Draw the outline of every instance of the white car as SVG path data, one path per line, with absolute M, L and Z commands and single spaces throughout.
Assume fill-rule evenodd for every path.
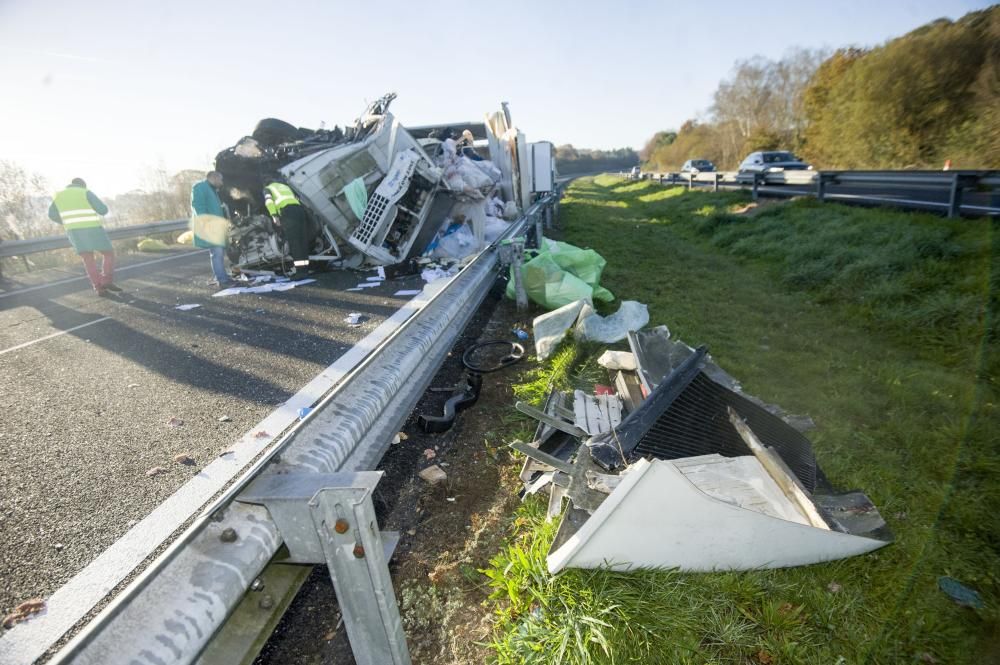
M 714 172 L 716 169 L 715 165 L 711 161 L 703 159 L 691 159 L 693 160 L 688 160 L 681 166 L 681 172 L 684 173 Z
M 750 154 L 739 166 L 738 170 L 740 174 L 754 173 L 777 172 L 789 170 L 811 170 L 812 166 L 802 161 L 790 152 L 782 151 L 758 151 Z

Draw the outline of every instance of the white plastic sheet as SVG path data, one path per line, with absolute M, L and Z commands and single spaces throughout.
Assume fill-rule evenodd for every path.
M 535 318 L 533 322 L 536 354 L 539 360 L 547 359 L 563 339 L 568 331 L 575 326 L 574 333 L 578 340 L 611 343 L 624 339 L 629 331 L 640 329 L 649 322 L 648 307 L 636 301 L 623 301 L 618 312 L 607 317 L 602 317 L 596 313 L 590 303 L 585 300 L 578 300 Z

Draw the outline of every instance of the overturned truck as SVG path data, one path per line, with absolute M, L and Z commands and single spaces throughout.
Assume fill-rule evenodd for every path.
M 282 231 L 273 223 L 264 206 L 263 188 L 272 181 L 283 182 L 292 188 L 311 220 L 310 260 L 337 267 L 357 268 L 366 265 L 391 265 L 411 261 L 433 251 L 444 237 L 459 232 L 472 239 L 464 244 L 450 243 L 451 255 L 477 251 L 495 235 L 503 217 L 511 218 L 553 187 L 554 168 L 550 143 L 529 144 L 512 124 L 508 108 L 487 115 L 483 122 L 406 128 L 387 110 L 395 95 L 389 94 L 370 105 L 352 127 L 314 130 L 298 128 L 277 119 L 263 119 L 251 134 L 216 156 L 216 169 L 224 175 L 223 201 L 229 209 L 232 226 L 228 251 L 231 262 L 241 268 L 278 268 L 292 265 Z

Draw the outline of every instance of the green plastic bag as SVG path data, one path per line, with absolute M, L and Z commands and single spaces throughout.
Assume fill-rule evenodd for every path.
M 592 303 L 594 299 L 611 302 L 614 298 L 612 293 L 599 285 L 600 276 L 607 261 L 595 251 L 582 249 L 566 243 L 546 239 L 542 250 L 522 265 L 522 276 L 529 299 L 547 309 L 552 310 L 582 299 Z M 512 299 L 516 298 L 512 266 L 511 276 L 505 294 Z
M 592 287 L 594 299 L 610 302 L 614 300 L 613 294 L 599 284 L 603 270 L 606 265 L 606 260 L 593 249 L 583 249 L 567 243 L 546 239 L 546 249 L 553 259 L 560 267 L 574 275 Z

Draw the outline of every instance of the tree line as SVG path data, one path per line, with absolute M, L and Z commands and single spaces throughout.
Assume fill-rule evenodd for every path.
M 948 159 L 954 168 L 982 169 L 1000 167 L 1000 5 L 970 13 L 958 20 L 939 19 L 875 48 L 843 48 L 832 53 L 798 48 L 777 61 L 759 57 L 737 62 L 729 76 L 719 84 L 705 119 L 687 121 L 679 130 L 656 132 L 639 153 L 648 171 L 677 170 L 687 158 L 711 159 L 720 168 L 733 170 L 748 153 L 758 150 L 791 150 L 818 168 L 841 169 L 941 168 Z
M 570 144 L 555 147 L 555 155 L 558 172 L 563 175 L 584 174 L 608 171 L 618 171 L 628 169 L 639 164 L 640 160 L 639 154 L 631 148 L 623 148 L 608 150 L 597 150 L 577 148 Z

